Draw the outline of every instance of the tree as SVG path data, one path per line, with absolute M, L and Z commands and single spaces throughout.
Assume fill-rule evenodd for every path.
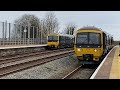
M 39 18 L 34 15 L 32 15 L 24 14 L 23 16 L 15 20 L 14 23 L 15 23 L 13 33 L 15 33 L 17 30 L 17 34 L 15 34 L 13 34 L 18 36 L 16 37 L 27 38 L 33 38 L 34 35 L 34 38 L 37 38 L 37 31 L 39 27 L 40 23 Z M 29 32 L 27 31 L 30 30 Z M 26 34 L 25 36 L 23 35 Z
M 68 34 L 73 35 L 76 28 L 76 25 L 72 23 L 68 23 L 67 25 L 66 23 L 65 29 L 64 29 L 66 34 Z
M 34 15 L 31 15 L 25 14 L 19 18 L 14 21 L 15 25 L 13 29 L 13 35 L 12 33 L 13 37 L 12 35 L 13 38 L 16 37 L 24 39 L 31 38 L 35 38 L 40 39 L 36 41 L 40 41 L 41 38 L 45 40 L 47 39 L 47 35 L 50 33 L 57 33 L 59 30 L 59 25 L 58 20 L 55 15 L 54 12 L 47 12 L 44 18 L 42 19 L 41 20 Z
M 58 20 L 55 15 L 54 12 L 47 12 L 44 19 L 43 18 L 43 23 L 44 33 L 47 34 L 54 33 L 58 33 L 59 29 L 59 25 Z

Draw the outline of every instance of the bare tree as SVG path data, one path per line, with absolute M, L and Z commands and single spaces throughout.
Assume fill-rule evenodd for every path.
M 76 25 L 73 23 L 69 23 L 65 26 L 65 30 L 64 28 L 66 34 L 68 34 L 73 35 L 76 28 Z
M 32 15 L 24 14 L 24 15 L 14 21 L 15 25 L 13 32 L 14 33 L 16 29 L 17 33 L 18 34 L 13 34 L 16 35 L 22 38 L 24 37 L 23 34 L 26 33 L 26 37 L 24 38 L 28 38 L 28 34 L 29 36 L 30 39 L 31 37 L 32 39 L 33 35 L 35 39 L 37 36 L 37 28 L 39 28 L 40 23 L 39 18 L 34 15 Z M 30 29 L 29 33 L 28 33 L 28 29 Z M 33 29 L 34 27 L 34 31 L 33 33 Z M 26 29 L 27 31 L 25 31 Z M 20 33 L 21 31 L 21 35 Z M 33 34 L 34 32 L 34 35 Z
M 43 20 L 44 33 L 47 34 L 54 33 L 58 33 L 59 29 L 59 25 L 58 20 L 55 15 L 54 12 L 47 12 L 44 19 Z
M 19 18 L 14 21 L 15 25 L 14 29 L 13 30 L 13 37 L 19 37 L 24 39 L 29 38 L 37 38 L 41 39 L 41 43 L 43 38 L 45 41 L 46 39 L 48 34 L 51 33 L 58 33 L 59 29 L 59 25 L 58 20 L 55 15 L 54 12 L 48 12 L 45 14 L 45 18 L 41 19 L 43 20 L 38 19 L 35 15 L 29 15 L 25 14 Z M 17 30 L 17 34 L 16 32 Z
M 40 22 L 38 17 L 34 16 L 36 15 L 31 15 L 25 14 L 20 18 L 19 17 L 16 21 L 15 19 L 15 24 L 24 25 L 22 26 L 27 25 L 31 24 L 31 26 L 33 26 L 38 27 Z

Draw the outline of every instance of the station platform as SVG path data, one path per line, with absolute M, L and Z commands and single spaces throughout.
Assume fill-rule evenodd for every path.
M 110 52 L 109 52 L 101 63 L 90 78 L 91 79 L 120 79 L 120 56 L 119 55 L 120 51 L 120 47 L 118 46 L 116 46 L 112 48 Z
M 9 46 L 3 46 L 1 47 L 0 45 L 0 57 L 5 57 L 9 56 L 22 55 L 27 53 L 40 52 L 46 50 L 46 48 L 47 44 L 41 44 L 37 45 L 22 45 L 21 46 L 19 45 L 20 46 L 16 45 L 11 46 L 13 45 Z
M 27 45 L 17 46 L 19 45 L 15 46 L 17 45 L 9 46 L 0 46 L 0 50 L 3 49 L 12 49 L 19 48 L 23 48 L 36 47 L 43 47 L 48 45 L 46 44 L 41 44 L 39 45 Z

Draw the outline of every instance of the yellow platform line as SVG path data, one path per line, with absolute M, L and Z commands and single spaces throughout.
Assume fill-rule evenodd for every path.
M 113 60 L 111 69 L 109 79 L 120 79 L 120 55 L 119 57 L 120 48 L 118 46 L 115 52 Z

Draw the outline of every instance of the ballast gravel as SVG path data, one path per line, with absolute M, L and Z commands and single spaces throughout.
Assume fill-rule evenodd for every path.
M 71 71 L 73 70 L 80 65 L 78 60 L 75 55 L 71 55 L 60 59 L 58 59 L 54 61 L 49 62 L 35 67 L 29 68 L 29 69 L 18 72 L 8 75 L 1 77 L 1 79 L 60 79 L 62 78 Z

